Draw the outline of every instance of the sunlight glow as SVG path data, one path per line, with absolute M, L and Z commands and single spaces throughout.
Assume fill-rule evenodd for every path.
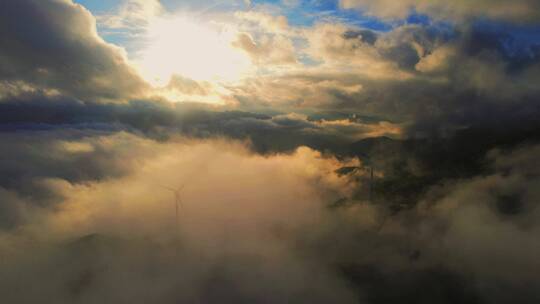
M 142 52 L 138 63 L 145 78 L 153 84 L 162 86 L 167 84 L 172 75 L 176 74 L 200 81 L 234 81 L 240 79 L 242 75 L 250 66 L 250 62 L 246 55 L 231 46 L 234 35 L 229 29 L 216 29 L 196 20 L 183 16 L 176 16 L 172 17 L 155 19 L 148 28 L 148 45 Z

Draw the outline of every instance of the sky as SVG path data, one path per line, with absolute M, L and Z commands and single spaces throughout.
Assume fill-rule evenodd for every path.
M 274 0 L 268 1 L 246 0 L 0 0 L 0 303 L 211 303 L 338 303 L 389 304 L 400 303 L 475 304 L 540 303 L 540 86 L 540 2 L 536 0 Z
M 408 123 L 427 107 L 445 116 L 446 109 L 430 100 L 420 101 L 411 91 L 403 94 L 394 86 L 422 86 L 423 93 L 430 89 L 436 97 L 440 89 L 459 94 L 469 91 L 480 94 L 482 99 L 499 99 L 499 94 L 488 96 L 491 91 L 475 73 L 479 69 L 502 82 L 506 96 L 514 95 L 513 89 L 528 87 L 530 70 L 534 70 L 540 37 L 536 13 L 534 1 L 521 1 L 515 5 L 480 1 L 476 6 L 460 1 L 453 4 L 406 1 L 401 4 L 378 3 L 367 1 L 134 1 L 78 1 L 95 16 L 97 33 L 106 43 L 122 48 L 131 67 L 135 68 L 141 78 L 152 86 L 145 97 L 166 99 L 173 102 L 200 102 L 261 111 L 275 111 L 307 114 L 311 112 L 341 110 L 384 118 L 389 121 Z M 384 91 L 394 92 L 407 107 L 396 104 L 394 96 L 389 96 L 390 101 L 372 101 Z M 452 69 L 458 61 L 465 64 L 463 69 Z M 311 88 L 305 92 L 296 88 L 303 86 Z M 466 69 L 473 69 L 471 73 L 461 72 Z M 453 111 L 463 111 L 458 105 Z M 447 125 L 440 128 L 460 127 Z M 426 95 L 420 99 L 432 99 Z M 293 88 L 284 88 L 291 83 Z

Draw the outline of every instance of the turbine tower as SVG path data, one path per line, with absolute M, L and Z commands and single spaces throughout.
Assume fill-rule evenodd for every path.
M 185 184 L 177 188 L 173 188 L 161 185 L 160 186 L 165 189 L 169 191 L 174 195 L 175 205 L 175 213 L 176 229 L 176 233 L 178 233 L 179 229 L 179 209 L 181 206 L 181 192 L 185 186 Z
M 179 187 L 175 188 L 170 186 L 166 186 L 158 183 L 153 184 L 156 185 L 172 193 L 174 197 L 175 210 L 176 232 L 178 235 L 179 231 L 179 208 L 183 208 L 182 203 L 181 193 L 184 188 L 190 183 L 194 181 L 195 176 L 199 175 L 204 172 L 208 165 L 208 162 L 198 166 L 188 174 L 186 176 L 182 181 Z
M 369 201 L 372 202 L 373 196 L 373 182 L 374 174 L 373 165 L 371 165 L 370 168 L 370 175 L 369 192 Z

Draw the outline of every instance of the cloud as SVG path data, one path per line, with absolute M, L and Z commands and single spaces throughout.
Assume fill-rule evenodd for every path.
M 122 4 L 113 14 L 106 14 L 98 16 L 97 19 L 100 25 L 108 29 L 125 29 L 143 27 L 149 23 L 154 18 L 165 12 L 159 0 L 125 0 Z
M 451 47 L 445 46 L 437 48 L 422 58 L 416 63 L 415 68 L 417 70 L 424 73 L 430 73 L 443 71 L 447 71 L 450 67 L 450 59 L 454 54 L 455 50 Z
M 298 52 L 315 62 L 275 73 L 269 73 L 252 79 L 248 79 L 241 84 L 230 87 L 232 95 L 241 106 L 257 104 L 285 109 L 296 108 L 317 109 L 362 110 L 370 114 L 393 113 L 387 107 L 386 98 L 392 99 L 393 104 L 400 103 L 399 99 L 392 97 L 392 90 L 383 87 L 391 86 L 395 83 L 407 83 L 411 87 L 420 82 L 418 72 L 415 67 L 424 57 L 445 42 L 445 34 L 434 32 L 419 26 L 409 25 L 401 26 L 388 33 L 379 33 L 338 23 L 320 23 L 301 31 L 306 44 Z M 404 113 L 400 119 L 410 114 Z
M 320 149 L 333 149 L 366 137 L 384 135 L 400 138 L 405 126 L 378 118 L 363 118 L 344 113 L 337 116 L 323 113 L 306 115 L 278 112 L 263 114 L 257 111 L 240 111 L 225 107 L 218 107 L 196 103 L 183 103 L 173 104 L 149 100 L 132 101 L 122 104 L 106 104 L 82 101 L 54 96 L 28 94 L 15 98 L 10 98 L 0 101 L 0 131 L 8 132 L 16 130 L 33 132 L 65 129 L 78 132 L 113 132 L 124 131 L 164 140 L 176 134 L 181 134 L 201 138 L 212 138 L 224 136 L 250 141 L 256 151 L 266 153 L 293 150 L 302 145 Z M 190 86 L 196 84 L 180 78 L 182 87 L 173 89 L 195 90 L 206 89 L 205 83 L 195 83 L 200 86 Z M 321 85 L 334 86 L 330 83 Z M 33 111 L 39 107 L 39 112 Z M 351 90 L 358 89 L 351 86 Z
M 279 15 L 275 16 L 266 12 L 262 11 L 247 11 L 245 12 L 241 11 L 235 13 L 235 17 L 241 21 L 245 21 L 253 25 L 257 26 L 266 31 L 271 33 L 282 34 L 288 34 L 291 29 L 289 26 L 288 20 L 285 16 Z
M 204 141 L 188 140 L 158 144 L 149 140 L 126 134 L 118 134 L 111 137 L 102 137 L 99 141 L 111 142 L 115 148 L 117 142 L 127 141 L 132 151 L 142 152 L 148 149 L 157 152 L 156 157 L 141 152 L 127 157 L 139 163 L 132 171 L 111 183 L 105 180 L 65 189 L 66 214 L 59 214 L 60 224 L 53 219 L 52 225 L 68 234 L 81 234 L 72 229 L 71 220 L 79 221 L 82 229 L 91 229 L 82 234 L 91 232 L 108 233 L 109 228 L 122 234 L 131 234 L 129 226 L 122 227 L 121 217 L 125 216 L 127 221 L 139 221 L 137 213 L 146 209 L 149 229 L 167 229 L 175 220 L 159 219 L 169 213 L 171 194 L 159 185 L 173 187 L 186 183 L 186 190 L 183 194 L 184 221 L 186 225 L 203 225 L 209 230 L 220 228 L 224 220 L 243 227 L 253 227 L 257 226 L 264 227 L 282 221 L 286 225 L 303 225 L 304 221 L 313 221 L 309 217 L 318 215 L 305 212 L 306 207 L 316 212 L 325 198 L 331 198 L 335 192 L 350 193 L 354 185 L 345 177 L 339 177 L 334 171 L 345 165 L 359 165 L 357 160 L 341 161 L 304 147 L 290 154 L 263 156 L 253 154 L 240 143 L 217 140 Z M 214 233 L 219 231 L 199 231 L 194 227 L 194 235 L 190 235 L 188 227 L 185 235 L 196 240 L 199 234 Z M 272 186 L 267 183 L 277 176 L 285 177 L 285 172 L 289 172 L 289 177 Z M 110 208 L 126 209 L 126 215 L 117 214 L 110 218 Z M 142 197 L 143 193 L 156 193 L 157 197 Z M 272 188 L 284 190 L 272 196 Z M 80 213 L 89 215 L 87 219 L 77 218 Z M 234 172 L 229 170 L 231 163 L 238 169 Z M 96 225 L 95 219 L 99 222 L 107 221 L 106 225 Z M 170 235 L 164 231 L 155 231 L 160 235 Z M 139 189 L 133 193 L 121 189 Z M 162 223 L 152 223 L 152 216 Z M 119 190 L 120 197 L 110 194 Z M 294 218 L 300 222 L 290 222 L 288 218 Z M 216 227 L 210 227 L 214 224 L 205 221 L 216 221 Z M 321 192 L 315 190 L 318 186 L 325 190 Z M 213 185 L 211 191 L 206 191 L 209 185 Z M 305 194 L 309 199 L 302 199 Z M 160 204 L 164 208 L 156 208 Z M 87 213 L 96 211 L 94 215 Z
M 477 177 L 449 186 L 446 193 L 436 201 L 428 201 L 425 206 L 430 205 L 438 218 L 442 220 L 447 228 L 445 236 L 441 240 L 440 249 L 447 252 L 450 258 L 449 262 L 462 271 L 471 273 L 483 283 L 478 285 L 478 289 L 487 296 L 488 302 L 509 302 L 517 300 L 526 302 L 537 297 L 532 291 L 538 281 L 537 274 L 530 267 L 536 263 L 535 255 L 540 251 L 540 244 L 537 240 L 539 229 L 537 224 L 539 214 L 538 203 L 538 166 L 533 167 L 529 165 L 537 161 L 538 146 L 526 146 L 511 152 L 493 151 L 488 156 L 493 162 L 494 169 L 492 174 Z M 508 293 L 492 288 L 493 284 L 502 284 L 511 289 Z M 523 284 L 517 282 L 531 282 Z
M 58 201 L 60 193 L 49 185 L 49 181 L 59 180 L 68 183 L 82 183 L 107 179 L 124 175 L 131 171 L 136 165 L 136 159 L 144 155 L 151 155 L 152 151 L 151 147 L 140 146 L 136 151 L 124 145 L 129 138 L 121 136 L 107 138 L 106 134 L 114 134 L 114 131 L 109 131 L 85 129 L 80 130 L 72 129 L 65 129 L 49 130 L 45 129 L 36 131 L 4 132 L 0 133 L 4 146 L 1 153 L 0 170 L 2 177 L 0 181 L 0 187 L 9 193 L 15 192 L 19 196 L 26 198 L 29 203 L 44 206 Z M 21 209 L 26 204 L 20 204 Z
M 162 88 L 149 89 L 130 66 L 122 51 L 102 41 L 95 31 L 95 22 L 90 13 L 79 6 L 64 2 L 44 2 L 40 4 L 21 2 L 3 11 L 19 9 L 21 14 L 41 14 L 43 25 L 38 27 L 36 22 L 29 24 L 39 33 L 56 35 L 54 46 L 44 43 L 29 31 L 16 37 L 13 31 L 2 33 L 5 41 L 17 41 L 4 48 L 3 80 L 0 85 L 0 96 L 7 99 L 30 95 L 42 95 L 48 99 L 113 101 L 144 100 L 150 92 L 158 99 L 187 102 L 219 103 L 230 109 L 252 111 L 258 110 L 283 113 L 317 111 L 346 111 L 380 117 L 384 120 L 404 122 L 415 125 L 419 135 L 421 126 L 439 124 L 435 129 L 459 128 L 478 122 L 476 113 L 490 111 L 506 116 L 510 107 L 518 110 L 517 104 L 530 109 L 535 108 L 531 101 L 540 93 L 533 83 L 540 73 L 535 44 L 514 35 L 512 28 L 472 24 L 452 27 L 435 22 L 428 25 L 408 24 L 398 26 L 387 32 L 379 32 L 343 23 L 326 21 L 303 27 L 290 25 L 286 17 L 261 11 L 242 12 L 235 14 L 234 20 L 238 22 L 238 33 L 234 45 L 248 54 L 258 71 L 234 83 L 220 84 L 194 80 L 176 75 Z M 52 8 L 57 6 L 66 11 L 73 25 L 69 30 L 54 23 Z M 126 12 L 147 11 L 144 4 L 126 4 Z M 14 24 L 4 28 L 21 27 L 18 21 L 24 18 L 4 19 Z M 172 123 L 162 114 L 159 119 L 165 119 L 165 126 Z
M 539 9 L 538 2 L 533 0 L 524 0 L 508 2 L 504 1 L 475 0 L 473 1 L 466 0 L 450 1 L 439 0 L 435 1 L 424 0 L 418 1 L 414 0 L 400 1 L 347 0 L 340 0 L 341 7 L 348 9 L 357 8 L 365 11 L 370 14 L 385 18 L 397 18 L 401 19 L 407 17 L 413 10 L 430 15 L 436 18 L 440 18 L 461 19 L 471 17 L 485 17 L 518 22 L 537 22 L 539 15 Z
M 534 42 L 526 40 L 515 33 L 513 29 L 489 24 L 476 24 L 451 27 L 438 23 L 427 25 L 409 24 L 397 26 L 388 32 L 376 32 L 340 23 L 325 22 L 301 30 L 304 43 L 297 51 L 301 54 L 299 58 L 308 58 L 313 61 L 274 73 L 267 73 L 230 87 L 232 101 L 240 107 L 266 107 L 291 112 L 305 110 L 331 110 L 357 112 L 383 117 L 387 120 L 407 122 L 423 126 L 426 119 L 430 120 L 432 129 L 437 121 L 435 129 L 448 130 L 484 123 L 488 117 L 479 113 L 496 113 L 495 121 L 526 114 L 519 109 L 527 108 L 535 112 L 534 98 L 540 93 L 530 82 L 538 77 L 538 56 Z
M 212 85 L 208 82 L 198 82 L 192 79 L 180 76 L 181 75 L 173 75 L 170 80 L 166 88 L 173 91 L 177 91 L 184 94 L 191 95 L 199 95 L 204 96 L 209 95 Z
M 244 33 L 240 33 L 232 44 L 234 46 L 246 52 L 250 56 L 252 61 L 256 64 L 268 64 L 272 65 L 293 64 L 297 62 L 295 51 L 295 49 L 290 40 L 281 36 L 261 36 L 257 42 L 248 34 Z
M 0 53 L 0 80 L 4 83 L 20 86 L 27 86 L 39 89 L 56 91 L 66 95 L 85 99 L 120 100 L 138 95 L 144 94 L 147 85 L 129 64 L 124 51 L 103 41 L 96 32 L 95 19 L 86 9 L 67 0 L 57 1 L 4 1 L 1 5 L 1 25 L 0 36 L 2 47 Z
M 353 30 L 342 24 L 326 23 L 322 23 L 308 30 L 306 36 L 309 45 L 306 51 L 313 59 L 318 60 L 326 64 L 328 68 L 336 69 L 344 73 L 353 71 L 357 73 L 361 73 L 373 78 L 381 77 L 382 78 L 405 77 L 405 73 L 399 70 L 395 63 L 387 59 L 382 55 L 374 44 L 376 41 L 376 34 L 368 31 L 363 34 L 359 33 L 355 34 Z
M 348 178 L 338 176 L 334 171 L 345 163 L 306 148 L 301 148 L 291 155 L 255 156 L 241 144 L 222 141 L 195 141 L 180 139 L 174 143 L 161 144 L 128 134 L 119 134 L 90 140 L 112 144 L 110 150 L 121 148 L 115 144 L 122 142 L 134 153 L 119 162 L 131 159 L 134 170 L 121 177 L 85 183 L 71 183 L 61 179 L 46 178 L 46 186 L 61 198 L 56 206 L 34 211 L 33 215 L 19 224 L 18 232 L 0 234 L 0 248 L 10 248 L 3 252 L 0 281 L 3 299 L 11 301 L 33 301 L 45 293 L 53 303 L 79 303 L 114 300 L 140 303 L 151 301 L 174 303 L 180 300 L 201 303 L 220 301 L 264 300 L 272 303 L 293 298 L 300 302 L 323 303 L 329 301 L 354 302 L 355 296 L 331 269 L 312 267 L 312 262 L 295 253 L 293 236 L 306 229 L 318 229 L 316 224 L 326 200 L 334 197 L 336 192 L 350 192 L 352 185 Z M 175 186 L 186 182 L 180 218 L 180 232 L 175 232 L 174 206 L 171 194 L 159 185 Z M 42 281 L 33 291 L 20 293 L 17 287 L 20 283 L 31 284 Z M 125 275 L 124 283 L 113 288 L 114 282 Z M 26 245 L 33 247 L 32 255 L 24 254 Z M 138 154 L 147 149 L 157 152 L 152 155 Z M 87 145 L 89 139 L 80 139 L 78 145 Z M 35 242 L 27 243 L 27 237 L 34 238 Z
M 161 143 L 128 133 L 100 134 L 51 131 L 3 138 L 8 148 L 28 163 L 25 176 L 49 195 L 36 195 L 37 186 L 31 194 L 24 192 L 25 184 L 0 189 L 6 203 L 2 205 L 0 244 L 3 253 L 0 281 L 3 299 L 11 301 L 32 301 L 45 295 L 55 303 L 85 303 L 97 301 L 168 302 L 187 301 L 198 303 L 221 301 L 263 300 L 273 304 L 291 298 L 300 302 L 379 303 L 384 300 L 394 304 L 404 300 L 444 303 L 475 301 L 510 303 L 516 299 L 525 301 L 537 297 L 537 275 L 533 268 L 538 250 L 538 187 L 537 146 L 528 146 L 512 151 L 494 150 L 487 155 L 490 173 L 459 180 L 449 180 L 431 188 L 415 208 L 392 214 L 384 204 L 371 204 L 355 197 L 364 175 L 361 162 L 356 159 L 341 159 L 304 147 L 287 154 L 257 155 L 242 143 L 226 140 L 198 140 L 177 138 Z M 79 156 L 87 163 L 103 162 L 104 178 L 77 180 L 56 172 L 76 167 L 68 159 Z M 183 193 L 178 234 L 176 231 L 173 195 L 159 185 L 174 186 L 186 183 Z M 287 126 L 310 125 L 302 116 L 275 117 L 275 123 Z M 35 159 L 59 159 L 49 170 L 41 170 Z M 21 284 L 37 286 L 27 292 L 21 292 Z M 360 168 L 348 174 L 337 173 L 344 168 Z M 346 203 L 333 205 L 342 196 Z M 498 292 L 501 284 L 505 287 L 504 293 Z
M 102 41 L 96 33 L 94 19 L 85 9 L 66 0 L 26 1 L 0 3 L 0 43 L 0 231 L 0 295 L 3 302 L 94 303 L 98 302 L 139 303 L 390 303 L 536 303 L 540 296 L 537 256 L 540 252 L 539 163 L 538 82 L 540 71 L 538 46 L 510 25 L 469 22 L 453 26 L 435 21 L 427 25 L 397 24 L 390 30 L 381 32 L 330 20 L 297 27 L 285 17 L 252 11 L 235 15 L 239 23 L 236 46 L 249 54 L 261 73 L 217 89 L 218 84 L 175 75 L 167 85 L 152 92 L 162 97 L 145 97 L 145 85 L 130 67 L 123 51 Z M 417 11 L 455 20 L 477 16 L 484 2 L 475 9 L 461 1 L 446 4 L 417 2 Z M 132 1 L 118 12 L 124 19 L 111 19 L 111 26 L 124 27 L 146 22 L 160 3 Z M 368 12 L 393 18 L 409 12 L 411 2 L 383 6 L 372 2 Z M 228 103 L 218 106 L 185 102 L 174 104 L 163 100 L 173 95 L 182 100 L 208 99 L 219 93 Z M 183 185 L 178 223 L 173 193 L 165 188 Z M 483 16 L 495 17 L 506 4 L 493 2 Z M 522 0 L 507 17 L 514 20 Z
M 235 26 L 238 28 L 238 32 L 232 45 L 248 54 L 253 63 L 264 69 L 274 69 L 283 68 L 284 66 L 293 65 L 298 63 L 298 51 L 293 39 L 298 36 L 297 28 L 289 26 L 288 19 L 282 15 L 274 15 L 265 11 L 260 11 L 252 10 L 250 11 L 241 11 L 234 14 L 237 22 Z
M 240 109 L 264 108 L 280 112 L 298 112 L 328 110 L 363 112 L 368 115 L 383 116 L 385 120 L 416 122 L 421 126 L 427 113 L 439 120 L 442 128 L 452 125 L 468 125 L 476 120 L 467 121 L 479 108 L 496 107 L 501 114 L 508 105 L 519 103 L 532 107 L 529 103 L 538 93 L 533 80 L 539 77 L 538 58 L 533 43 L 524 44 L 503 27 L 492 29 L 473 24 L 451 28 L 437 23 L 426 25 L 400 25 L 387 32 L 378 32 L 342 23 L 330 22 L 319 22 L 310 27 L 291 26 L 286 17 L 257 11 L 236 13 L 235 19 L 240 21 L 238 35 L 234 45 L 247 53 L 260 70 L 257 74 L 223 86 L 174 76 L 166 87 L 151 90 L 153 94 L 163 99 L 192 102 L 216 102 Z M 122 51 L 104 42 L 96 35 L 94 18 L 80 6 L 61 1 L 38 4 L 22 2 L 5 8 L 14 12 L 2 20 L 11 23 L 3 28 L 22 28 L 18 21 L 25 19 L 12 17 L 33 12 L 43 17 L 28 25 L 36 30 L 14 37 L 16 31 L 4 32 L 2 36 L 7 45 L 3 49 L 5 61 L 2 65 L 3 77 L 0 94 L 4 99 L 27 94 L 39 94 L 51 97 L 67 96 L 85 100 L 123 101 L 143 98 L 151 91 L 130 66 Z M 126 14 L 145 15 L 159 5 L 134 2 L 125 5 Z M 56 11 L 65 10 L 73 25 L 69 30 L 54 23 Z M 54 34 L 54 46 L 35 37 Z M 517 53 L 510 45 L 523 45 L 524 49 Z M 475 102 L 464 102 L 464 98 Z

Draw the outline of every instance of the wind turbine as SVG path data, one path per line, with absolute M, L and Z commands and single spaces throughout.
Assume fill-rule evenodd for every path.
M 371 165 L 369 171 L 370 169 L 370 175 L 369 192 L 369 201 L 372 202 L 373 194 L 373 184 L 374 172 L 373 165 Z
M 175 189 L 176 188 L 173 188 L 161 185 L 160 186 L 165 189 L 169 191 L 174 195 L 175 203 L 175 212 L 176 228 L 177 234 L 179 230 L 179 209 L 181 206 L 182 201 L 181 200 L 181 192 L 184 188 L 186 184 L 184 184 L 179 187 Z
M 199 166 L 198 166 L 188 174 L 186 175 L 185 179 L 181 180 L 184 182 L 180 186 L 176 188 L 157 183 L 153 184 L 171 192 L 174 196 L 175 212 L 176 228 L 176 232 L 179 233 L 179 209 L 182 208 L 182 204 L 181 193 L 184 188 L 190 183 L 194 181 L 195 177 L 205 171 L 209 164 L 209 162 L 206 162 Z

